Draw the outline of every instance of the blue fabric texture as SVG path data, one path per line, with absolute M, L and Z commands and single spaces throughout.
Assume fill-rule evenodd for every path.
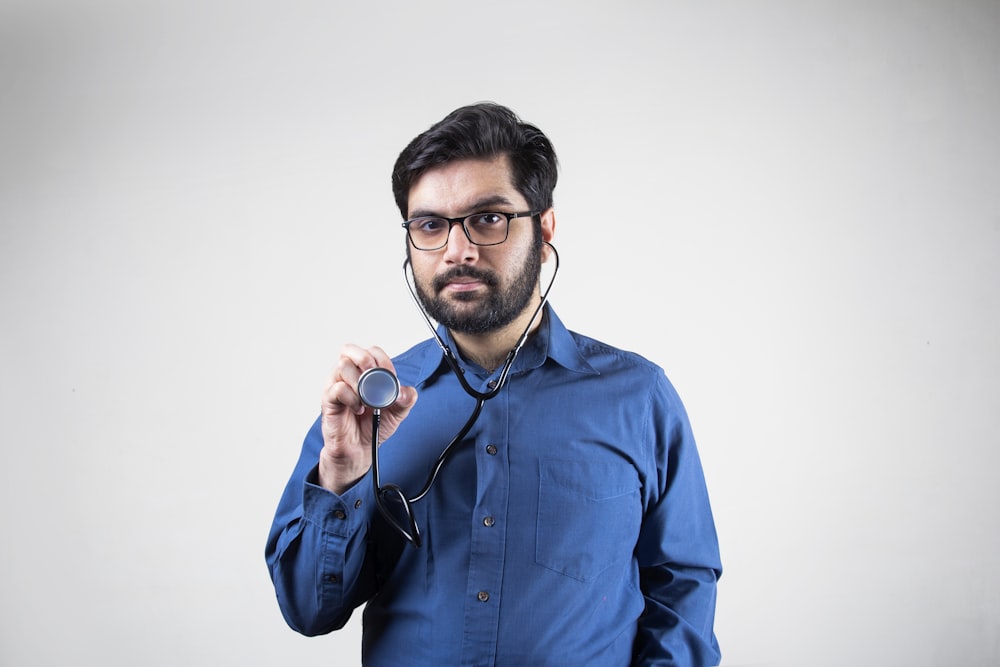
M 717 665 L 721 657 L 713 628 L 718 580 L 722 571 L 718 542 L 702 468 L 685 408 L 662 369 L 644 358 L 567 330 L 548 305 L 541 325 L 517 357 L 505 388 L 487 403 L 471 432 L 446 463 L 428 495 L 412 506 L 425 543 L 417 549 L 391 531 L 375 507 L 370 473 L 339 497 L 317 485 L 316 468 L 323 442 L 318 418 L 304 440 L 301 454 L 276 511 L 265 554 L 281 611 L 291 628 L 310 636 L 339 629 L 364 604 L 362 660 L 368 666 L 519 665 L 544 666 Z M 419 400 L 408 417 L 379 450 L 381 482 L 400 485 L 410 497 L 419 491 L 436 459 L 476 405 L 461 388 L 435 342 L 428 339 L 393 360 L 400 382 L 418 388 Z M 494 377 L 462 361 L 467 380 L 483 392 Z

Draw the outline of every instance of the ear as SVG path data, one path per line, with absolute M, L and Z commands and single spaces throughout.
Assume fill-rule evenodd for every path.
M 541 213 L 541 228 L 542 240 L 547 243 L 551 243 L 555 235 L 556 219 L 554 208 L 550 207 Z M 543 261 L 548 261 L 550 252 L 547 246 L 543 246 Z

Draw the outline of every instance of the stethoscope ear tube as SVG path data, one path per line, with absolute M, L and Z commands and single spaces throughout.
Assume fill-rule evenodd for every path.
M 481 392 L 473 388 L 466 379 L 453 352 L 438 333 L 434 324 L 421 303 L 418 297 L 410 275 L 412 269 L 409 257 L 405 258 L 402 265 L 404 279 L 414 304 L 420 313 L 433 337 L 442 351 L 447 362 L 466 393 L 478 400 L 487 400 L 497 395 L 503 387 L 517 355 L 527 340 L 532 325 L 538 317 L 546 303 L 559 269 L 559 255 L 554 245 L 547 241 L 543 243 L 550 249 L 555 260 L 552 275 L 531 317 L 521 336 L 506 358 L 501 371 L 492 389 L 486 392 Z

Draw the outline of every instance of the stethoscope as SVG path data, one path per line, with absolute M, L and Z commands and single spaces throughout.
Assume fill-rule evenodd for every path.
M 372 409 L 371 467 L 376 506 L 384 518 L 399 534 L 416 547 L 421 547 L 422 539 L 411 505 L 425 497 L 436 479 L 442 467 L 476 422 L 486 401 L 494 397 L 503 389 L 514 361 L 527 339 L 530 330 L 546 302 L 559 268 L 559 255 L 552 243 L 544 242 L 553 253 L 554 263 L 552 276 L 519 340 L 507 355 L 497 379 L 486 392 L 479 391 L 469 384 L 456 356 L 438 333 L 437 329 L 420 302 L 413 285 L 410 258 L 405 259 L 402 266 L 405 280 L 412 299 L 442 351 L 446 361 L 466 393 L 476 399 L 476 405 L 466 422 L 440 454 L 420 491 L 410 499 L 399 486 L 391 483 L 382 485 L 380 480 L 378 451 L 381 410 L 391 405 L 398 397 L 400 385 L 395 375 L 389 370 L 376 367 L 363 372 L 358 381 L 358 393 L 363 403 Z M 405 522 L 385 505 L 387 496 L 399 503 L 405 515 Z

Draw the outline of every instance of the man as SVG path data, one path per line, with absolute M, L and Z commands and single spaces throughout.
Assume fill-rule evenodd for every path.
M 365 603 L 362 660 L 374 666 L 522 665 L 538 666 L 717 665 L 721 657 L 713 630 L 717 579 L 722 574 L 716 534 L 701 466 L 684 407 L 661 369 L 643 358 L 567 330 L 548 304 L 541 308 L 541 264 L 554 260 L 556 156 L 546 136 L 502 106 L 482 103 L 458 109 L 412 141 L 399 155 L 393 174 L 394 194 L 407 229 L 407 253 L 418 302 L 437 323 L 441 343 L 429 339 L 392 360 L 378 347 L 345 346 L 322 398 L 321 414 L 305 439 L 300 458 L 278 507 L 265 553 L 281 609 L 290 627 L 308 636 L 342 628 L 355 608 Z M 394 403 L 380 410 L 377 422 L 357 391 L 362 373 L 377 366 L 397 373 L 401 385 Z M 434 478 L 436 461 L 456 432 L 460 434 Z M 373 465 L 372 431 L 380 445 Z

